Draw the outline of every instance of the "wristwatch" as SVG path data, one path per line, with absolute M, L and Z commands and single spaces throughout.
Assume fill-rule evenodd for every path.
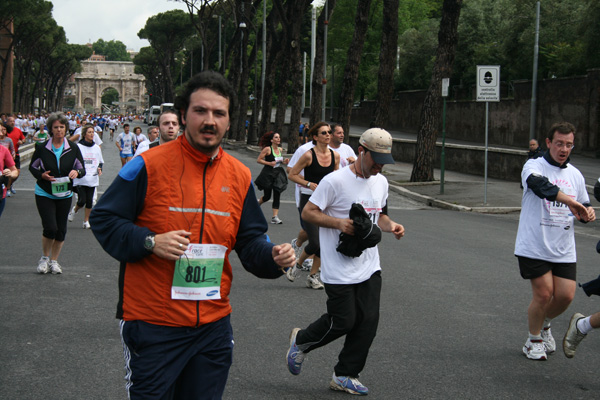
M 310 189 L 311 182 L 307 181 L 306 187 Z
M 144 242 L 144 248 L 149 251 L 153 251 L 153 250 L 155 246 L 155 235 L 156 234 L 152 233 L 148 235 L 147 235 Z

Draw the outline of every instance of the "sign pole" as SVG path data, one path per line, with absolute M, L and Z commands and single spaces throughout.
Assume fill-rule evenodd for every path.
M 485 101 L 485 144 L 484 167 L 484 204 L 487 204 L 487 186 L 488 164 L 488 141 L 489 133 L 488 129 L 489 123 L 489 101 L 500 102 L 500 66 L 477 66 L 477 102 Z
M 449 78 L 443 78 L 442 83 L 443 110 L 442 119 L 442 139 L 441 162 L 440 187 L 440 194 L 444 195 L 445 167 L 445 139 L 446 115 L 446 99 L 448 95 Z
M 485 115 L 485 161 L 484 166 L 485 164 L 484 173 L 484 205 L 487 205 L 487 186 L 488 164 L 488 133 L 489 111 L 489 102 L 486 101 L 485 104 L 486 108 Z

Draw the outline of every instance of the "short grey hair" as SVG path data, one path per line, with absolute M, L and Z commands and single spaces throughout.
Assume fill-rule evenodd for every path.
M 69 126 L 69 122 L 66 116 L 61 112 L 53 112 L 48 118 L 46 122 L 46 126 L 49 127 L 49 132 L 50 136 L 53 136 L 52 129 L 53 124 L 57 121 L 61 124 L 65 126 L 65 130 L 68 130 Z

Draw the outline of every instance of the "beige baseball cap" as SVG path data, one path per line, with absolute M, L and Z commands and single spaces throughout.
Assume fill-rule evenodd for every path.
M 370 128 L 362 134 L 359 140 L 359 144 L 367 149 L 371 152 L 371 156 L 374 162 L 378 164 L 393 164 L 395 163 L 391 154 L 393 141 L 390 133 L 383 129 L 379 128 Z

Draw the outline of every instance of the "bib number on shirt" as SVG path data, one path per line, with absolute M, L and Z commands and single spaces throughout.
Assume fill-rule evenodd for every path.
M 224 259 L 227 249 L 225 246 L 213 244 L 190 244 L 185 252 L 175 264 L 174 274 L 172 288 L 172 299 L 191 300 L 213 300 L 221 298 L 220 289 L 224 263 Z
M 70 180 L 68 177 L 62 177 L 58 178 L 55 178 L 55 181 L 52 181 L 51 184 L 52 195 L 58 197 L 66 197 L 71 195 L 71 190 L 68 189 L 68 185 Z

